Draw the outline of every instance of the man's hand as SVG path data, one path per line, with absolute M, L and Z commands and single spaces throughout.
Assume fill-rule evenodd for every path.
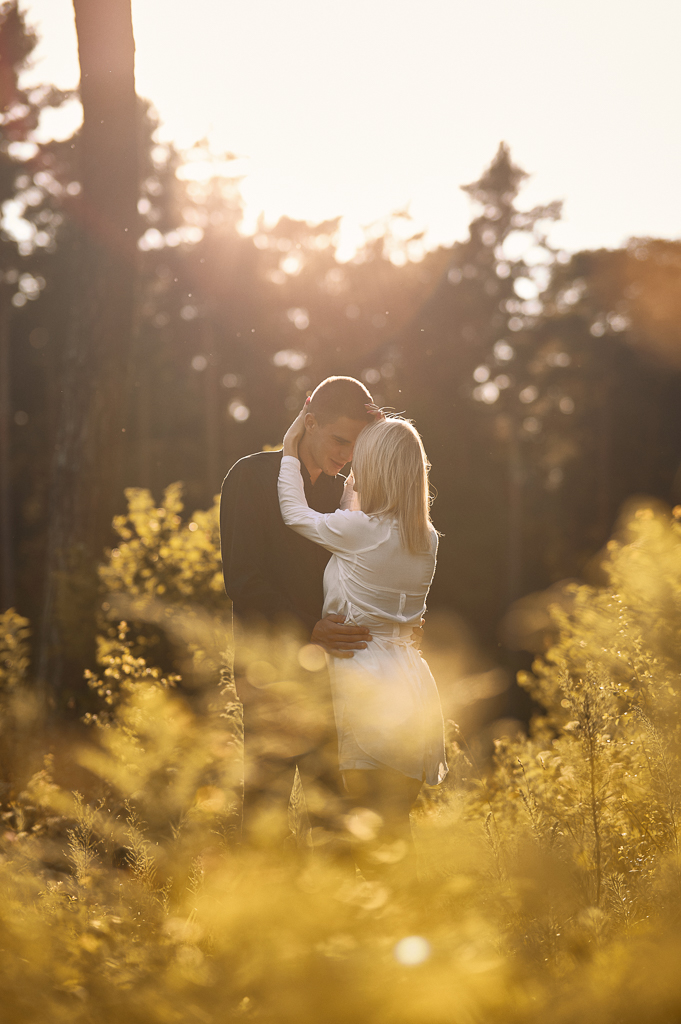
M 421 618 L 419 626 L 414 626 L 411 635 L 411 644 L 420 651 L 421 644 L 423 640 L 424 632 L 425 619 Z
M 345 622 L 343 616 L 330 614 L 316 623 L 311 636 L 311 642 L 319 645 L 335 656 L 343 658 L 352 657 L 355 650 L 365 649 L 372 638 L 367 628 L 363 626 Z

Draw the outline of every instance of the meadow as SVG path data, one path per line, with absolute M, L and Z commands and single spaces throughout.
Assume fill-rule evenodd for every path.
M 445 786 L 424 792 L 413 816 L 420 880 L 405 883 L 396 871 L 403 851 L 376 845 L 374 822 L 360 811 L 348 812 L 341 842 L 362 845 L 377 864 L 374 876 L 364 879 L 308 832 L 299 791 L 289 811 L 296 840 L 284 855 L 263 826 L 262 843 L 238 845 L 240 730 L 222 614 L 217 609 L 219 557 L 216 508 L 183 520 L 179 491 L 170 489 L 159 509 L 144 490 L 128 492 L 129 514 L 116 520 L 119 543 L 100 568 L 102 595 L 97 668 L 87 675 L 93 704 L 80 728 L 46 724 L 31 683 L 28 622 L 10 610 L 0 625 L 1 744 L 4 810 L 0 830 L 0 926 L 2 1018 L 12 1024 L 218 1022 L 241 1018 L 270 1022 L 378 1022 L 387 1024 L 576 1021 L 660 1024 L 680 1018 L 681 988 L 677 967 L 681 952 L 679 826 L 681 711 L 680 683 L 681 510 L 640 507 L 607 547 L 603 587 L 573 585 L 567 602 L 553 608 L 553 629 L 545 651 L 519 680 L 541 708 L 528 731 L 497 740 L 493 761 L 478 764 L 452 722 L 448 723 L 450 773 Z M 315 666 L 305 668 L 291 639 L 266 652 L 252 641 L 245 656 L 268 660 L 272 686 L 303 685 Z M 181 655 L 185 679 L 160 669 L 165 644 Z

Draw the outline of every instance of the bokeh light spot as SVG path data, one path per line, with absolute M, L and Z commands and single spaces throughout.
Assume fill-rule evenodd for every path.
M 250 416 L 250 409 L 238 400 L 231 403 L 228 408 L 229 415 L 237 422 L 245 422 Z
M 281 270 L 290 276 L 295 276 L 300 273 L 302 266 L 302 261 L 301 257 L 295 254 L 289 254 L 281 263 Z
M 45 347 L 49 340 L 49 334 L 45 327 L 36 327 L 29 333 L 29 342 L 32 348 L 39 349 Z
M 500 393 L 499 389 L 495 383 L 489 381 L 474 389 L 473 396 L 476 401 L 480 401 L 486 404 L 492 404 L 497 401 Z
M 306 309 L 296 307 L 291 309 L 287 310 L 287 316 L 297 329 L 302 330 L 306 329 L 309 325 L 310 321 L 309 315 Z
M 304 368 L 307 362 L 307 356 L 303 353 L 295 350 L 285 349 L 277 352 L 272 358 L 274 365 L 280 367 L 286 367 L 294 371 L 298 371 Z
M 513 285 L 515 293 L 522 299 L 533 299 L 537 298 L 539 291 L 537 284 L 527 277 L 520 277 L 515 280 Z
M 324 669 L 326 665 L 326 657 L 323 649 L 317 645 L 313 644 L 307 644 L 302 647 L 298 654 L 298 660 L 301 666 L 307 671 L 314 672 Z
M 404 938 L 398 942 L 394 948 L 394 957 L 400 963 L 407 966 L 414 966 L 422 963 L 430 957 L 431 949 L 429 942 L 421 936 L 413 935 Z
M 251 685 L 259 688 L 273 682 L 276 677 L 276 671 L 272 664 L 264 660 L 254 660 L 246 667 L 246 678 Z
M 513 347 L 505 340 L 501 339 L 495 343 L 493 350 L 496 359 L 502 361 L 509 361 L 513 359 L 515 353 Z

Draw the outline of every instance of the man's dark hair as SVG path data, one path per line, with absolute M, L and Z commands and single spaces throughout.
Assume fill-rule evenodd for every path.
M 312 394 L 310 403 L 307 411 L 314 414 L 319 424 L 324 425 L 343 417 L 368 423 L 373 422 L 374 416 L 366 410 L 366 404 L 374 401 L 367 388 L 358 380 L 345 376 L 334 376 L 326 379 L 319 384 Z

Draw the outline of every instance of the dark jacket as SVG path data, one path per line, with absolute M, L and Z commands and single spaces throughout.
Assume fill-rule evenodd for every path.
M 321 616 L 323 601 L 323 573 L 330 556 L 325 549 L 298 535 L 284 524 L 279 508 L 277 484 L 282 452 L 261 452 L 243 458 L 232 467 L 223 482 L 220 512 L 222 561 L 225 589 L 233 604 L 234 615 L 242 621 L 258 619 L 270 622 L 293 620 L 302 626 L 308 637 Z M 313 486 L 306 468 L 301 464 L 306 496 L 309 506 L 320 512 L 333 512 L 339 507 L 345 482 L 343 476 L 329 477 L 322 473 Z

